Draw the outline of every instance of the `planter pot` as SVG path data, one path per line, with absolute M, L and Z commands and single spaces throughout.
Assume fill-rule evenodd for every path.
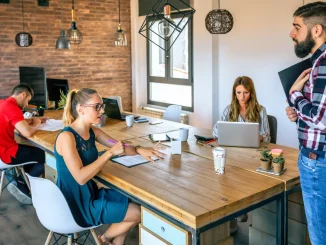
M 271 161 L 269 160 L 264 160 L 260 159 L 261 167 L 262 170 L 270 170 L 271 166 Z
M 44 116 L 44 108 L 37 108 L 38 115 L 40 116 Z
M 279 173 L 283 170 L 284 166 L 283 162 L 282 164 L 274 163 L 273 164 L 273 168 L 275 173 Z

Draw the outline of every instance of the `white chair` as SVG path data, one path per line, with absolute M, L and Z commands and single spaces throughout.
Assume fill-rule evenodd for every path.
M 120 96 L 110 96 L 107 98 L 112 99 L 113 99 L 117 100 L 119 108 L 122 113 L 123 110 L 122 101 Z
M 163 119 L 180 123 L 181 121 L 181 111 L 182 107 L 179 105 L 171 105 L 167 107 L 163 115 Z
M 30 189 L 30 185 L 25 173 L 23 166 L 25 165 L 38 163 L 35 161 L 27 162 L 16 165 L 12 165 L 6 164 L 0 160 L 0 169 L 2 173 L 1 172 L 0 189 L 0 196 L 1 198 L 2 191 L 11 181 L 15 180 L 19 177 L 20 173 L 23 177 L 29 189 Z M 7 185 L 3 187 L 5 175 L 10 176 L 13 180 L 10 181 Z M 6 174 L 6 170 L 8 170 L 12 169 L 13 168 L 15 169 L 15 173 L 14 174 L 10 174 L 8 171 Z
M 61 236 L 59 239 L 63 236 L 67 237 L 67 244 L 70 245 L 74 242 L 79 245 L 77 236 L 76 236 L 78 232 L 87 231 L 86 238 L 90 231 L 97 245 L 101 245 L 101 244 L 93 228 L 96 227 L 80 227 L 75 221 L 73 217 L 67 202 L 65 198 L 60 190 L 54 183 L 49 180 L 42 178 L 33 177 L 27 174 L 31 185 L 31 189 L 33 205 L 36 211 L 38 218 L 44 227 L 50 230 L 49 234 L 45 243 L 45 245 L 49 245 L 53 236 L 53 232 Z

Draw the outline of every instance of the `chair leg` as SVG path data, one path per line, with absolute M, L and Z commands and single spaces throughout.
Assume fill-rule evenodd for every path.
M 96 244 L 97 245 L 101 245 L 101 243 L 98 238 L 96 232 L 95 233 L 94 229 L 90 229 L 91 233 Z
M 72 245 L 72 239 L 73 241 L 72 237 L 72 236 L 73 235 L 69 234 L 67 240 L 67 245 Z
M 46 239 L 45 245 L 49 245 L 51 241 L 53 234 L 53 233 L 51 230 L 48 235 L 47 240 Z
M 74 233 L 74 239 L 76 240 L 75 245 L 78 245 L 77 241 L 78 237 L 78 233 Z
M 23 167 L 20 167 L 21 172 L 24 179 L 30 191 L 31 191 L 31 189 L 29 181 L 26 175 L 25 171 Z
M 5 170 L 2 170 L 0 182 L 0 197 L 1 197 L 3 185 L 5 176 Z

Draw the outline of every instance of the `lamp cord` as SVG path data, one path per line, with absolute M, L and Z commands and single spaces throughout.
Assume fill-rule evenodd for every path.
M 24 9 L 23 0 L 22 1 L 22 12 L 23 26 L 23 33 L 24 31 Z
M 74 9 L 74 0 L 72 0 L 72 9 Z
M 61 2 L 61 18 L 62 30 L 63 28 L 63 0 Z
M 218 9 L 220 9 L 220 0 L 218 0 Z
M 119 25 L 120 23 L 120 0 L 118 1 L 119 3 Z

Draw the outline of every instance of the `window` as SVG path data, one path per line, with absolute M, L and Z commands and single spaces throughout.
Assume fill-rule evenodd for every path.
M 182 105 L 182 110 L 193 111 L 193 87 L 192 64 L 192 20 L 190 20 L 182 32 L 176 40 L 171 49 L 167 52 L 148 40 L 147 43 L 147 56 L 148 78 L 148 104 L 151 104 L 165 107 L 172 104 Z M 165 42 L 156 35 L 151 35 L 148 33 L 150 39 L 156 42 Z M 180 14 L 172 14 L 172 17 L 177 24 L 181 19 Z M 158 30 L 157 20 L 152 27 L 154 30 Z M 178 34 L 176 31 L 171 39 L 174 41 Z M 188 19 L 184 18 L 181 23 L 186 25 Z

